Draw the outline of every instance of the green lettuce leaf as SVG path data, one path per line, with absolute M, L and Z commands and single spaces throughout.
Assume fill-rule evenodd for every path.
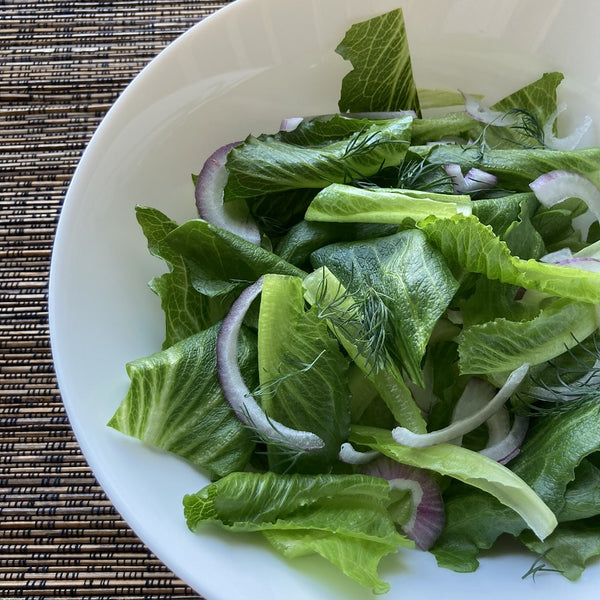
M 419 230 L 412 229 L 377 239 L 328 245 L 312 253 L 311 260 L 315 268 L 326 266 L 353 294 L 369 289 L 374 290 L 385 307 L 393 334 L 389 336 L 386 344 L 389 352 L 398 357 L 412 380 L 422 385 L 421 362 L 434 327 L 440 317 L 444 313 L 458 288 L 458 283 L 446 265 L 442 256 Z
M 347 575 L 377 593 L 385 593 L 390 587 L 377 575 L 377 566 L 383 556 L 396 552 L 399 546 L 412 547 L 412 543 L 398 533 L 387 509 L 390 499 L 390 487 L 386 480 L 362 475 L 279 475 L 269 472 L 263 474 L 251 473 L 234 473 L 208 486 L 196 493 L 183 497 L 184 511 L 188 527 L 196 533 L 203 523 L 211 523 L 236 532 L 260 531 L 284 556 L 294 557 L 313 552 L 319 554 L 337 566 Z
M 305 273 L 274 254 L 243 239 L 236 235 L 199 219 L 188 221 L 170 232 L 164 241 L 182 256 L 189 270 L 192 285 L 198 292 L 210 296 L 220 296 L 237 290 L 241 287 L 255 281 L 262 275 L 270 272 L 302 277 Z
M 371 121 L 367 119 L 355 119 L 336 115 L 325 120 L 304 121 L 296 130 L 257 137 L 250 136 L 241 144 L 233 148 L 227 156 L 228 179 L 224 193 L 225 201 L 264 195 L 269 193 L 306 188 L 323 188 L 333 182 L 344 182 L 373 175 L 383 167 L 400 163 L 408 150 L 412 120 L 411 115 L 395 119 Z
M 398 423 L 416 432 L 425 432 L 425 421 L 406 384 L 399 368 L 391 358 L 385 347 L 378 347 L 374 353 L 372 341 L 378 343 L 381 337 L 371 335 L 370 319 L 365 318 L 364 301 L 352 297 L 341 283 L 327 267 L 321 267 L 305 277 L 303 284 L 305 291 L 305 298 L 309 304 L 318 308 L 320 318 L 325 319 L 333 333 L 355 364 L 373 385 Z
M 568 579 L 574 581 L 580 578 L 586 566 L 592 558 L 600 556 L 600 517 L 593 518 L 584 520 L 559 524 L 556 530 L 543 542 L 536 539 L 527 532 L 523 533 L 520 539 L 529 549 L 543 557 L 543 562 L 548 563 L 556 570 Z
M 222 476 L 245 467 L 255 446 L 249 430 L 244 427 L 234 414 L 222 393 L 216 372 L 216 340 L 220 323 L 149 357 L 137 359 L 126 366 L 131 382 L 129 391 L 108 424 L 116 430 L 154 446 L 178 455 L 195 465 Z M 238 359 L 243 376 L 250 386 L 256 380 L 256 365 L 257 357 L 255 336 L 243 329 L 240 335 Z
M 417 91 L 413 78 L 409 47 L 402 10 L 398 9 L 352 26 L 336 49 L 337 53 L 352 63 L 354 69 L 343 78 L 339 108 L 341 112 L 346 112 L 411 110 L 420 111 Z
M 436 193 L 414 190 L 386 189 L 366 189 L 340 184 L 332 184 L 317 194 L 306 211 L 305 219 L 309 221 L 346 223 L 377 223 L 400 224 L 409 219 L 416 221 L 432 215 L 440 217 L 450 217 L 459 213 L 464 214 L 471 214 L 471 202 L 469 196 Z
M 277 452 L 269 453 L 270 469 L 303 472 L 327 472 L 337 460 L 341 445 L 347 438 L 350 419 L 350 392 L 348 386 L 348 359 L 340 352 L 338 343 L 329 334 L 327 324 L 318 317 L 316 307 L 306 311 L 301 278 L 277 275 L 266 275 L 263 281 L 259 318 L 258 351 L 261 405 L 268 415 L 283 424 L 298 430 L 313 432 L 324 441 L 324 449 L 292 457 Z
M 485 374 L 509 372 L 526 363 L 533 365 L 544 363 L 553 359 L 564 353 L 566 349 L 573 348 L 597 330 L 598 326 L 598 314 L 595 305 L 559 299 L 542 309 L 538 315 L 527 321 L 512 321 L 502 318 L 465 328 L 459 337 L 460 371 L 464 374 Z
M 530 192 L 529 184 L 539 176 L 553 170 L 565 170 L 581 174 L 587 177 L 600 187 L 600 146 L 571 151 L 550 151 L 539 148 L 521 148 L 509 149 L 481 148 L 475 145 L 466 147 L 453 144 L 442 144 L 433 146 L 412 146 L 411 150 L 434 164 L 459 164 L 464 172 L 473 167 L 479 168 L 498 177 L 498 187 L 516 192 Z
M 193 286 L 189 269 L 182 255 L 165 242 L 166 236 L 178 227 L 176 223 L 155 208 L 136 206 L 136 217 L 148 241 L 148 247 L 151 254 L 164 260 L 170 271 L 150 280 L 149 287 L 161 298 L 161 306 L 165 315 L 165 337 L 163 349 L 211 326 L 224 317 L 230 303 L 224 298 L 216 300 L 197 291 Z
M 525 481 L 509 469 L 477 452 L 453 444 L 439 444 L 423 448 L 413 448 L 396 443 L 392 437 L 391 432 L 353 424 L 350 438 L 350 442 L 368 446 L 403 464 L 427 469 L 458 480 L 474 488 L 485 492 L 527 523 L 539 538 L 543 539 L 553 531 L 557 523 L 555 515 Z M 465 510 L 462 514 L 475 515 Z
M 575 479 L 575 469 L 584 458 L 600 448 L 600 423 L 597 406 L 592 404 L 561 414 L 535 419 L 520 453 L 510 464 L 510 469 L 530 486 L 557 516 L 566 508 L 567 486 Z M 446 515 L 447 519 L 445 528 L 432 550 L 440 566 L 463 572 L 474 571 L 478 565 L 477 556 L 481 550 L 490 548 L 501 534 L 508 533 L 518 537 L 527 527 L 523 519 L 488 495 L 464 486 L 454 486 L 445 496 Z
M 494 234 L 491 227 L 483 225 L 475 216 L 459 216 L 443 219 L 429 218 L 419 223 L 419 228 L 424 231 L 433 245 L 437 247 L 453 270 L 485 274 L 488 278 L 553 295 L 596 305 L 600 304 L 600 274 L 590 272 L 565 266 L 520 259 L 511 255 L 507 245 Z

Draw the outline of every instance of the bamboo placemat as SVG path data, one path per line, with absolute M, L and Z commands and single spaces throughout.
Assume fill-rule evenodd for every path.
M 166 599 L 199 598 L 155 558 L 126 525 L 101 490 L 78 448 L 62 405 L 53 370 L 48 331 L 47 288 L 52 244 L 62 201 L 79 158 L 99 122 L 130 80 L 163 48 L 192 25 L 229 2 L 225 1 L 197 0 L 28 1 L 0 0 L 0 441 L 0 598 Z

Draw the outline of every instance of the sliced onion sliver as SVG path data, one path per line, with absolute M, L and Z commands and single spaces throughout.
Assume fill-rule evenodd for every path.
M 369 463 L 381 454 L 377 451 L 359 451 L 354 448 L 351 443 L 346 442 L 341 445 L 339 456 L 339 460 L 347 464 L 357 465 L 361 465 Z
M 450 442 L 456 438 L 462 436 L 483 424 L 498 410 L 502 407 L 519 386 L 525 377 L 529 369 L 529 365 L 525 364 L 511 372 L 505 384 L 489 402 L 482 409 L 459 421 L 455 422 L 444 428 L 430 433 L 419 434 L 402 427 L 397 427 L 392 430 L 392 436 L 396 442 L 407 446 L 421 448 L 437 444 Z
M 489 189 L 493 187 L 497 184 L 497 177 L 494 175 L 473 167 L 463 176 L 461 168 L 458 164 L 445 164 L 444 169 L 452 181 L 453 189 L 456 194 L 470 194 Z
M 504 112 L 492 110 L 475 97 L 462 93 L 465 101 L 465 112 L 473 119 L 480 122 L 497 126 L 515 126 L 518 122 L 518 118 L 514 115 L 508 114 Z
M 232 305 L 220 328 L 216 342 L 217 372 L 224 395 L 239 420 L 270 442 L 295 450 L 306 451 L 321 449 L 324 445 L 323 439 L 313 433 L 292 429 L 268 417 L 251 394 L 244 381 L 237 361 L 238 337 L 242 322 L 249 307 L 262 290 L 263 278 L 261 278 L 244 290 Z
M 406 490 L 411 492 L 413 504 L 413 512 L 408 521 L 401 526 L 406 535 L 413 540 L 418 548 L 425 551 L 431 548 L 439 536 L 445 524 L 445 514 L 442 496 L 438 485 L 426 470 L 401 464 L 387 457 L 382 456 L 360 469 L 362 473 L 386 479 L 393 489 Z
M 600 273 L 600 259 L 589 256 L 580 256 L 574 255 L 568 247 L 548 254 L 540 258 L 540 262 L 572 267 L 592 272 Z
M 517 415 L 509 432 L 504 438 L 494 443 L 487 446 L 480 453 L 502 464 L 506 464 L 519 453 L 522 444 L 528 431 L 529 419 L 525 417 Z
M 540 176 L 529 185 L 531 189 L 540 203 L 546 207 L 551 207 L 569 198 L 578 198 L 582 200 L 597 219 L 600 219 L 600 189 L 589 179 L 583 175 L 563 170 L 554 170 Z
M 554 112 L 543 127 L 544 141 L 545 146 L 551 149 L 561 151 L 570 151 L 578 147 L 583 137 L 591 127 L 592 119 L 589 115 L 585 116 L 583 122 L 568 135 L 564 137 L 559 138 L 554 135 L 554 124 L 558 116 L 566 109 L 566 105 L 563 104 Z
M 227 156 L 231 149 L 242 142 L 233 142 L 217 149 L 205 162 L 199 174 L 196 185 L 195 192 L 196 205 L 200 218 L 220 228 L 231 232 L 256 245 L 261 243 L 260 233 L 256 224 L 250 214 L 244 200 L 235 200 L 231 202 L 224 203 L 223 198 L 224 189 L 227 182 L 228 176 L 226 165 Z
M 295 130 L 300 124 L 304 119 L 303 117 L 291 117 L 282 119 L 280 126 L 280 131 L 287 132 Z

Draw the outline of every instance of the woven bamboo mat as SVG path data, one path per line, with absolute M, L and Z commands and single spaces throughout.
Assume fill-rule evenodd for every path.
M 0 598 L 166 599 L 199 598 L 160 563 L 127 526 L 104 495 L 81 454 L 64 413 L 53 370 L 48 334 L 47 284 L 54 233 L 65 192 L 81 154 L 99 122 L 129 81 L 165 46 L 192 25 L 229 2 L 225 1 L 195 0 L 30 1 L 0 0 L 0 515 Z

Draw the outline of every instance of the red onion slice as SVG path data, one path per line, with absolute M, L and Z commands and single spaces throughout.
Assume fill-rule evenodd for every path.
M 516 115 L 507 114 L 506 112 L 496 111 L 491 109 L 476 98 L 470 95 L 462 93 L 465 103 L 465 112 L 473 119 L 480 122 L 497 126 L 513 126 L 518 124 L 518 119 Z
M 321 449 L 324 445 L 323 439 L 313 433 L 292 429 L 268 417 L 256 401 L 244 382 L 237 360 L 239 331 L 247 311 L 254 300 L 262 292 L 263 278 L 261 278 L 244 290 L 232 305 L 221 325 L 216 341 L 217 372 L 224 395 L 239 420 L 271 443 L 277 444 L 293 450 L 306 451 Z
M 506 464 L 520 452 L 520 448 L 524 440 L 528 430 L 529 422 L 528 418 L 517 415 L 509 432 L 501 439 L 493 443 L 487 445 L 480 453 L 502 464 Z
M 426 470 L 398 463 L 387 457 L 381 457 L 361 469 L 362 473 L 388 480 L 391 489 L 406 490 L 412 494 L 413 511 L 407 522 L 400 526 L 408 537 L 413 540 L 418 548 L 425 551 L 431 548 L 439 536 L 445 524 L 445 514 L 442 496 L 438 485 Z
M 551 207 L 569 198 L 580 198 L 587 206 L 596 219 L 600 220 L 600 189 L 589 179 L 583 175 L 563 170 L 554 170 L 540 176 L 532 182 L 529 186 L 534 193 L 539 202 L 546 207 Z
M 224 204 L 223 195 L 228 176 L 226 165 L 227 156 L 230 150 L 242 142 L 233 142 L 217 149 L 205 162 L 199 174 L 196 185 L 195 192 L 196 205 L 200 218 L 220 228 L 231 232 L 256 245 L 260 245 L 261 241 L 259 230 L 251 216 L 244 200 L 235 200 Z
M 504 385 L 484 407 L 461 420 L 454 422 L 442 429 L 429 433 L 419 434 L 402 427 L 397 427 L 392 430 L 392 436 L 397 443 L 412 447 L 421 448 L 443 443 L 447 443 L 469 432 L 483 424 L 500 409 L 521 384 L 529 369 L 529 365 L 525 364 L 511 372 Z
M 543 128 L 544 140 L 545 146 L 553 150 L 566 151 L 570 151 L 578 147 L 583 137 L 591 127 L 592 119 L 589 115 L 585 115 L 583 123 L 576 128 L 567 136 L 559 138 L 554 135 L 554 124 L 558 116 L 566 109 L 566 105 L 561 105 L 551 116 Z
M 295 130 L 300 124 L 304 119 L 303 117 L 291 117 L 282 119 L 280 126 L 280 131 L 287 132 Z
M 473 167 L 463 176 L 461 168 L 458 164 L 448 164 L 443 167 L 452 182 L 454 192 L 458 194 L 472 194 L 484 190 L 488 190 L 497 184 L 497 177 L 494 175 Z

